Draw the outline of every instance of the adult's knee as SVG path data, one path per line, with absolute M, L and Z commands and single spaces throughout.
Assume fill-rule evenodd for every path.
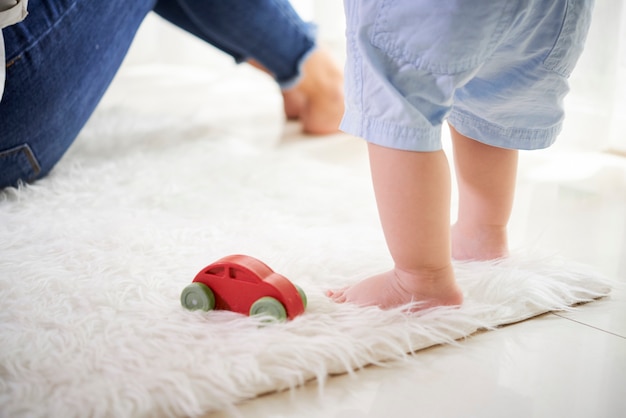
M 0 189 L 8 187 L 16 187 L 21 183 L 30 183 L 46 176 L 66 152 L 73 140 L 66 140 L 53 143 L 32 143 L 24 142 L 16 144 L 0 144 Z

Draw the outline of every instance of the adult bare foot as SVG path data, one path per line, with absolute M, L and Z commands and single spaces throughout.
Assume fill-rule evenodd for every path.
M 299 90 L 295 88 L 291 89 L 282 91 L 283 103 L 285 115 L 288 120 L 298 120 L 303 110 L 306 105 L 307 99 L 305 94 Z
M 309 56 L 302 65 L 302 72 L 300 80 L 294 87 L 282 91 L 285 115 L 289 119 L 296 119 L 300 121 L 304 132 L 310 134 L 319 135 L 332 134 L 338 131 L 340 122 L 344 112 L 343 72 L 328 51 L 322 48 L 317 48 Z M 264 67 L 254 60 L 249 60 L 250 64 L 268 73 Z
M 302 68 L 302 77 L 299 83 L 293 88 L 283 92 L 285 111 L 289 118 L 290 112 L 298 112 L 297 117 L 301 122 L 303 131 L 310 134 L 328 134 L 337 132 L 344 112 L 343 73 L 328 51 L 319 47 L 305 61 Z
M 464 299 L 462 293 L 455 281 L 452 266 L 448 266 L 444 270 L 431 272 L 427 274 L 421 273 L 416 274 L 395 269 L 369 278 L 343 289 L 327 291 L 327 296 L 337 303 L 350 303 L 362 306 L 377 306 L 383 309 L 390 309 L 412 303 L 411 312 L 439 306 L 451 306 L 460 305 Z

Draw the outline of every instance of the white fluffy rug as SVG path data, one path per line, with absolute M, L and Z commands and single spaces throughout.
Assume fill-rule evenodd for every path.
M 242 125 L 259 127 L 242 134 L 233 123 L 237 114 L 223 109 L 220 117 L 197 113 L 186 119 L 175 112 L 128 112 L 128 108 L 111 106 L 96 114 L 75 146 L 50 177 L 28 188 L 0 192 L 0 417 L 122 417 L 197 416 L 266 392 L 295 386 L 316 377 L 322 385 L 327 376 L 394 359 L 435 344 L 448 343 L 474 333 L 603 296 L 610 290 L 603 278 L 587 268 L 559 258 L 518 254 L 500 263 L 458 263 L 458 279 L 467 297 L 461 309 L 442 309 L 414 315 L 332 304 L 323 294 L 324 290 L 354 281 L 390 267 L 373 200 L 363 144 L 359 140 L 341 135 L 321 139 L 281 138 L 278 99 L 273 98 L 269 105 L 248 113 Z M 310 297 L 307 313 L 286 324 L 260 327 L 256 320 L 226 312 L 186 312 L 179 304 L 180 292 L 203 266 L 233 252 L 254 255 L 302 287 Z

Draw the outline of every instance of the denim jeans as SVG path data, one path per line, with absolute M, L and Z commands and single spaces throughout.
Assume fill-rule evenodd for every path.
M 96 107 L 120 66 L 143 19 L 153 10 L 167 20 L 231 55 L 238 62 L 254 59 L 262 64 L 273 74 L 280 85 L 286 88 L 298 80 L 301 63 L 315 45 L 313 27 L 300 19 L 287 0 L 29 0 L 29 16 L 22 22 L 4 29 L 6 53 L 6 79 L 5 90 L 0 102 L 0 188 L 15 186 L 21 181 L 30 182 L 46 175 L 69 148 Z

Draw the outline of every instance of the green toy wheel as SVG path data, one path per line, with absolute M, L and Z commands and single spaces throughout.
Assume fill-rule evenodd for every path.
M 203 283 L 193 282 L 184 289 L 181 294 L 181 302 L 182 306 L 189 310 L 201 310 L 208 311 L 213 309 L 215 305 L 215 298 L 211 289 Z
M 274 317 L 277 321 L 285 321 L 287 318 L 285 307 L 276 299 L 272 297 L 262 297 L 253 303 L 250 309 L 250 316 L 261 315 L 266 315 Z
M 306 309 L 308 301 L 305 293 L 301 287 L 297 285 L 294 285 L 296 288 L 302 300 L 304 308 Z

